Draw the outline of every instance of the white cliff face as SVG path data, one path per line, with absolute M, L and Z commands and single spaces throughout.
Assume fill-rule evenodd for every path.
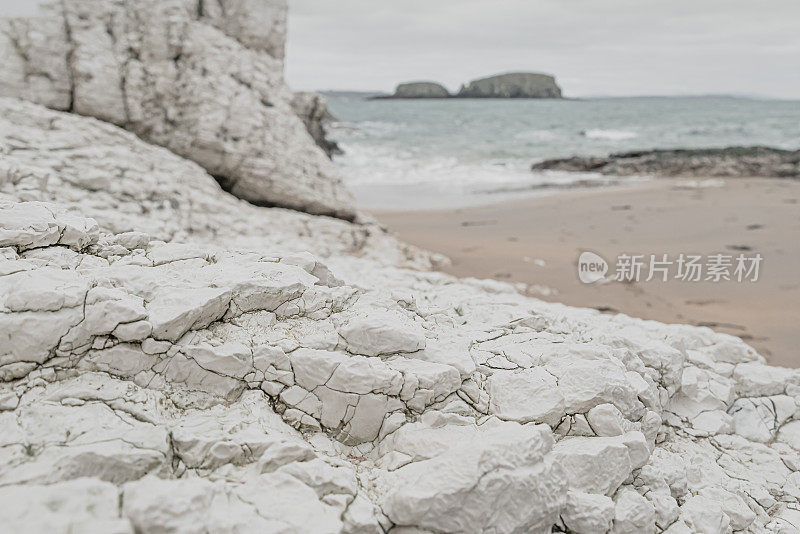
M 406 267 L 430 265 L 430 258 L 386 236 L 376 227 L 278 209 L 258 208 L 228 196 L 202 168 L 108 124 L 4 98 L 0 102 L 0 464 L 0 514 L 12 532 L 293 532 L 370 533 L 701 532 L 793 532 L 800 516 L 800 410 L 800 372 L 770 367 L 742 340 L 705 329 L 611 316 L 522 297 L 505 283 L 464 279 Z
M 19 97 L 60 110 L 71 111 L 120 125 L 144 139 L 200 164 L 234 195 L 258 205 L 277 206 L 348 219 L 355 217 L 352 196 L 344 187 L 336 170 L 292 109 L 292 94 L 282 79 L 287 7 L 285 0 L 256 1 L 252 0 L 139 0 L 135 2 L 96 0 L 64 0 L 48 8 L 48 14 L 37 18 L 0 21 L 0 51 L 7 62 L 0 83 L 0 96 Z
M 115 233 L 144 232 L 154 239 L 185 242 L 217 243 L 232 247 L 263 249 L 293 253 L 312 250 L 319 257 L 341 254 L 367 256 L 385 263 L 396 264 L 406 262 L 422 268 L 430 267 L 430 256 L 412 247 L 401 245 L 373 223 L 365 220 L 359 224 L 282 209 L 261 209 L 223 192 L 217 182 L 201 167 L 166 150 L 143 142 L 134 135 L 106 123 L 70 114 L 53 112 L 36 105 L 0 97 L 0 193 L 9 193 L 20 199 L 56 202 L 65 207 L 77 208 L 80 213 L 93 218 L 106 229 Z

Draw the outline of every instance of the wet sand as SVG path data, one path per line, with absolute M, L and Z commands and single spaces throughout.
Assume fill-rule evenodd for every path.
M 371 212 L 404 241 L 447 255 L 453 264 L 443 270 L 452 274 L 519 282 L 527 294 L 541 299 L 665 322 L 702 325 L 743 338 L 773 364 L 800 368 L 800 181 L 781 179 L 747 179 L 703 180 L 659 179 L 624 187 L 574 190 L 477 207 L 435 211 Z M 667 255 L 673 261 L 681 254 L 702 254 L 704 263 L 710 254 L 762 256 L 758 281 L 675 281 L 676 265 L 670 266 L 670 280 L 583 284 L 577 277 L 577 256 L 588 249 L 609 261 L 611 277 L 619 254 Z

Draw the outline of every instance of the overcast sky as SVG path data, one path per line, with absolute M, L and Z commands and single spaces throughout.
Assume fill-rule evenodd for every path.
M 567 96 L 614 95 L 671 95 L 715 93 L 800 98 L 800 0 L 334 0 L 289 0 L 290 11 L 286 75 L 293 89 L 314 90 L 328 89 L 391 90 L 399 81 L 438 80 L 454 91 L 465 81 L 486 75 L 510 71 L 538 71 L 554 74 Z M 32 12 L 38 0 L 0 0 L 1 15 L 24 15 Z
M 800 98 L 800 0 L 415 0 L 393 1 L 357 0 L 290 0 L 289 34 L 286 70 L 288 81 L 296 89 L 334 89 L 391 90 L 397 82 L 412 80 L 437 80 L 454 89 L 469 79 L 506 71 L 540 71 L 554 74 L 568 96 L 609 95 L 737 94 Z

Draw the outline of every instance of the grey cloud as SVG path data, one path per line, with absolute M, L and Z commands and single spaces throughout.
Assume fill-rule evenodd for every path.
M 728 93 L 800 98 L 800 41 L 795 22 L 800 19 L 800 3 L 795 0 L 768 0 L 761 2 L 737 0 L 602 0 L 507 0 L 498 2 L 459 0 L 380 2 L 362 0 L 290 0 L 290 30 L 287 71 L 290 84 L 303 89 L 338 88 L 390 90 L 397 82 L 412 79 L 436 79 L 455 89 L 459 83 L 481 75 L 510 70 L 535 70 L 556 73 L 568 95 Z
M 460 83 L 485 74 L 514 70 L 533 70 L 555 73 L 569 96 L 602 95 L 719 93 L 756 94 L 787 98 L 800 98 L 800 0 L 497 0 L 406 0 L 402 2 L 378 2 L 371 0 L 290 0 L 290 28 L 286 71 L 289 83 L 299 89 L 336 89 L 391 90 L 398 81 L 432 78 L 456 89 Z M 18 16 L 34 14 L 39 0 L 0 0 L 0 15 Z

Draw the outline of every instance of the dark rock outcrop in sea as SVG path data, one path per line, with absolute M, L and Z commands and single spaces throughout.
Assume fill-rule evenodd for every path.
M 537 73 L 508 73 L 488 77 L 472 81 L 467 85 L 462 86 L 457 96 L 463 98 L 562 98 L 561 88 L 557 85 L 553 76 Z
M 440 84 L 433 82 L 408 82 L 399 84 L 396 88 L 395 93 L 388 98 L 404 99 L 425 98 L 447 98 L 451 96 L 448 90 Z
M 313 92 L 295 92 L 291 102 L 292 107 L 297 115 L 301 118 L 311 136 L 319 147 L 330 157 L 335 154 L 342 154 L 343 152 L 336 142 L 327 138 L 327 124 L 335 119 L 328 109 L 326 99 L 323 95 Z
M 561 89 L 556 83 L 553 76 L 537 73 L 507 73 L 474 80 L 467 84 L 463 84 L 457 94 L 450 94 L 444 86 L 435 82 L 409 82 L 399 84 L 392 95 L 379 95 L 372 99 L 417 99 L 440 98 L 562 98 Z
M 653 150 L 614 154 L 607 157 L 575 157 L 545 160 L 532 166 L 532 170 L 554 170 L 578 172 L 597 172 L 608 175 L 624 176 L 630 175 L 692 176 L 743 177 L 783 177 L 800 178 L 800 150 L 792 151 L 758 146 L 700 149 Z

